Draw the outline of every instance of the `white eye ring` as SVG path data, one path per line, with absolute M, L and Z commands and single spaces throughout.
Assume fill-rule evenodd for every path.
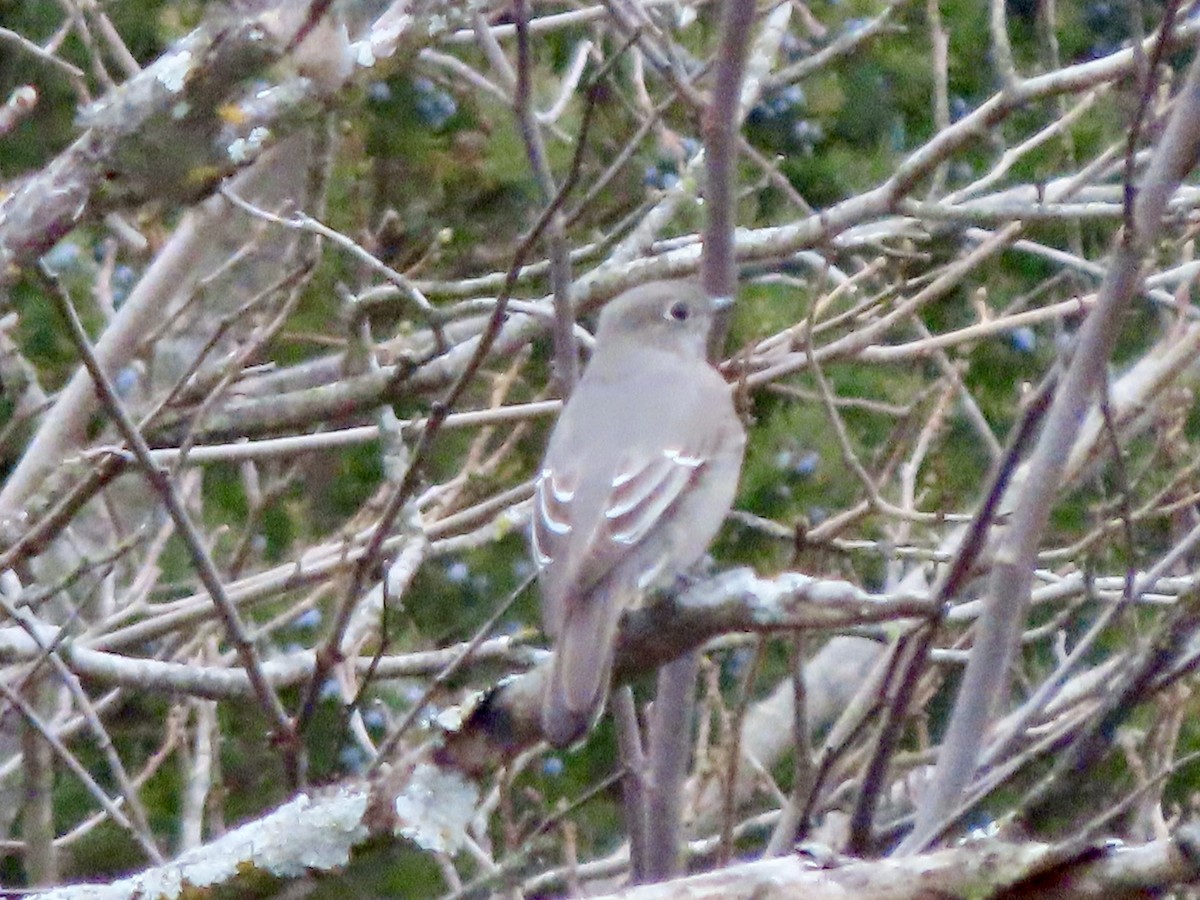
M 687 302 L 680 300 L 673 303 L 667 308 L 664 314 L 664 318 L 671 321 L 682 322 L 690 318 L 692 310 Z

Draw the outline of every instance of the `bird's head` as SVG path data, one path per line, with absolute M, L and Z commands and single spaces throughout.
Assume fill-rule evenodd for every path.
M 698 282 L 689 279 L 651 282 L 631 289 L 610 302 L 601 313 L 596 338 L 600 347 L 629 342 L 703 358 L 715 313 L 730 302 L 726 299 L 709 298 Z

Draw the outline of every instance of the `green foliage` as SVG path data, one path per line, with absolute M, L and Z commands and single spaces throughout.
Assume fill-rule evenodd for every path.
M 851 462 L 860 463 L 887 503 L 898 504 L 896 469 L 913 458 L 929 425 L 913 502 L 919 513 L 970 513 L 995 462 L 942 367 L 952 369 L 1001 443 L 1012 429 L 1022 399 L 1063 354 L 1081 317 L 1069 314 L 951 344 L 941 360 L 927 352 L 869 365 L 852 353 L 808 364 L 743 397 L 750 438 L 736 509 L 771 521 L 790 541 L 741 521 L 727 525 L 712 550 L 719 564 L 747 563 L 765 576 L 789 568 L 850 579 L 866 589 L 887 588 L 899 518 L 872 509 L 818 543 L 806 537 L 871 494 Z M 384 66 L 328 101 L 333 151 L 320 218 L 426 289 L 439 313 L 465 299 L 446 287 L 452 280 L 501 272 L 546 204 L 509 104 L 454 70 L 414 56 Z M 791 192 L 819 211 L 886 182 L 902 161 L 937 133 L 927 5 L 900 5 L 885 31 L 807 77 L 767 92 L 749 112 L 743 135 L 774 171 L 743 154 L 739 164 L 739 226 L 793 224 L 807 214 Z M 892 239 L 846 247 L 835 237 L 812 248 L 831 268 L 804 259 L 758 260 L 747 267 L 729 341 L 729 377 L 753 377 L 761 342 L 778 337 L 773 352 L 803 354 L 811 317 L 818 349 L 870 326 L 979 244 L 965 224 L 929 218 Z M 379 498 L 389 493 L 377 443 L 246 464 L 219 463 L 205 469 L 200 507 L 215 559 L 243 575 L 298 560 L 308 547 L 352 539 L 377 519 Z M 632 216 L 693 172 L 701 112 L 678 100 L 649 123 L 626 56 L 597 85 L 580 177 L 563 207 L 576 276 L 585 274 L 637 222 Z M 1052 560 L 1056 572 L 1123 573 L 1175 545 L 1180 522 L 1163 513 L 1122 528 L 1123 512 L 1172 487 L 1171 502 L 1194 495 L 1194 478 L 1175 479 L 1200 437 L 1200 414 L 1186 390 L 1161 426 L 1123 444 L 1124 471 L 1103 459 L 1053 507 L 1049 540 L 1066 547 L 1083 541 L 1077 558 Z M 533 571 L 525 539 L 517 530 L 476 536 L 491 524 L 483 517 L 449 531 L 455 547 L 437 546 L 385 620 L 386 632 L 360 652 L 424 650 L 470 639 Z M 1008 313 L 1089 295 L 1096 279 L 1030 253 L 1002 252 L 873 343 L 881 350 L 987 323 Z M 424 515 L 456 514 L 528 480 L 544 447 L 547 420 L 521 425 L 443 430 L 420 471 Z M 301 371 L 365 340 L 338 290 L 362 291 L 382 280 L 345 249 L 325 246 L 286 325 L 249 362 Z M 37 110 L 0 140 L 0 198 L 18 176 L 42 169 L 78 136 L 77 94 L 62 73 L 6 43 L 0 45 L 0 103 L 21 83 L 37 85 Z M 267 722 L 253 699 L 220 703 L 218 802 L 227 824 L 260 815 L 291 793 Z M 495 845 L 519 842 L 532 828 L 613 773 L 617 741 L 606 719 L 582 751 L 542 756 L 513 777 L 511 833 L 495 828 Z M 999 185 L 1045 185 L 1123 143 L 1138 93 L 1132 84 L 1115 84 L 1069 129 L 1020 155 Z M 244 612 L 263 656 L 320 646 L 349 587 L 344 568 L 318 595 L 292 585 Z M 938 6 L 949 42 L 949 112 L 955 122 L 996 94 L 985 4 L 942 1 Z M 364 849 L 344 879 L 315 882 L 314 895 L 427 896 L 446 887 L 430 855 L 391 842 Z M 58 390 L 78 365 L 76 353 L 40 283 L 26 276 L 7 295 L 19 317 L 13 338 L 48 392 Z M 326 681 L 305 739 L 311 778 L 317 784 L 357 775 L 366 763 L 337 682 Z M 103 6 L 136 59 L 147 64 L 209 12 L 211 3 L 138 0 Z M 1032 102 L 993 127 L 983 128 L 937 172 L 950 191 L 990 172 L 1003 152 L 1057 116 L 1058 97 Z M 94 296 L 113 234 L 105 223 L 89 223 L 66 236 L 46 259 L 96 335 L 106 322 Z M 461 410 L 544 398 L 552 375 L 550 339 L 538 338 L 525 356 L 490 360 L 457 404 Z M 531 45 L 534 107 L 548 109 L 584 37 L 607 55 L 625 47 L 615 32 L 594 23 L 539 34 Z M 1075 62 L 1109 52 L 1130 33 L 1125 4 L 1059 4 L 1058 55 Z M 803 60 L 881 12 L 875 0 L 817 0 L 804 7 L 826 33 L 794 20 L 781 52 L 788 63 Z M 133 772 L 158 752 L 170 702 L 128 691 L 120 713 L 106 720 L 119 753 Z M 106 823 L 71 845 L 69 872 L 97 879 L 144 864 L 129 835 Z M 1113 240 L 1112 220 L 1026 221 L 1021 238 L 1100 261 Z M 1141 359 L 1174 324 L 1175 312 L 1141 299 L 1124 316 L 1113 372 Z M 585 858 L 611 851 L 621 839 L 620 797 L 611 787 L 571 814 Z M 406 299 L 368 315 L 370 339 L 424 362 L 435 350 L 407 341 L 430 325 Z M 410 710 L 427 678 L 368 686 L 360 706 L 372 738 Z M 1050 67 L 1033 0 L 1006 3 L 1016 66 L 1028 76 Z M 149 564 L 162 571 L 148 608 L 199 592 L 192 558 L 177 534 Z M 171 839 L 188 773 L 166 764 L 140 789 L 156 834 Z M 675 64 L 705 92 L 718 5 L 707 4 L 696 26 L 680 30 Z M 0 26 L 44 44 L 62 21 L 61 5 L 38 0 L 0 0 Z M 119 245 L 113 259 L 135 280 L 182 212 L 166 207 L 124 211 L 153 243 L 144 255 Z M 549 167 L 562 185 L 584 116 L 578 95 L 545 131 Z M 950 666 L 914 725 L 903 733 L 903 751 L 926 752 L 924 728 L 939 736 L 959 678 Z M 76 779 L 61 776 L 53 799 L 60 832 L 79 824 L 95 807 Z M 1138 608 L 1095 644 L 1092 661 L 1158 626 L 1159 610 Z M 432 703 L 449 705 L 508 672 L 491 664 L 466 669 L 439 686 Z M 535 587 L 519 597 L 494 632 L 541 640 Z M 400 378 L 383 400 L 404 420 L 426 417 L 439 390 L 414 389 Z M 740 644 L 712 656 L 727 699 L 742 689 L 751 650 Z M 654 235 L 662 241 L 700 229 L 706 209 L 689 200 Z M 941 524 L 918 515 L 903 523 L 912 549 L 940 550 Z M 1088 597 L 1060 629 L 1068 647 L 1109 607 Z M 1029 682 L 1053 672 L 1059 652 L 1045 640 L 1023 651 Z M 1134 777 L 1115 755 L 1090 786 L 1097 802 Z M 997 816 L 1050 765 L 1041 760 L 989 802 Z M 85 739 L 71 746 L 112 796 L 116 789 L 100 752 Z M 774 641 L 750 696 L 786 671 L 788 646 Z M 84 69 L 92 92 L 101 92 L 87 47 L 72 33 L 60 56 Z M 192 632 L 127 652 L 202 655 Z M 449 43 L 440 49 L 500 83 L 479 49 Z M 141 146 L 143 166 L 177 166 L 186 147 Z M 373 422 L 377 409 L 329 416 L 309 429 Z M 1185 768 L 1167 793 L 1181 807 L 1195 790 L 1195 774 Z M 649 65 L 642 80 L 654 103 L 671 89 Z M 539 275 L 516 286 L 519 297 L 541 297 L 549 279 Z M 10 857 L 0 862 L 0 883 L 21 884 L 20 864 Z M 0 429 L 9 424 L 16 400 L 10 383 L 0 401 Z M 1057 626 L 1058 606 L 1034 610 L 1031 626 Z M 1141 4 L 1148 29 L 1162 18 L 1162 2 Z M 577 206 L 602 175 L 613 177 L 585 209 Z M 1192 750 L 1200 737 L 1187 718 L 1179 746 Z M 786 760 L 774 766 L 785 791 L 794 771 Z M 678 10 L 658 10 L 655 28 L 668 29 Z M 306 688 L 290 688 L 282 700 L 295 711 Z M 251 473 L 264 491 L 260 508 L 247 491 Z M 467 292 L 471 299 L 496 296 L 493 284 Z M 15 438 L 2 447 L 6 466 L 19 452 Z M 1151 728 L 1151 712 L 1138 710 L 1133 726 Z M 652 692 L 649 677 L 635 686 L 641 702 Z M 607 167 L 627 149 L 629 161 L 615 173 Z M 234 377 L 227 395 L 240 400 L 241 378 Z M 162 516 L 128 528 L 160 529 Z M 909 194 L 924 200 L 933 177 Z M 470 457 L 478 469 L 455 483 Z
M 437 863 L 432 855 L 396 842 L 369 845 L 355 856 L 343 877 L 317 880 L 310 888 L 309 896 L 316 900 L 366 900 L 379 897 L 432 897 L 445 890 L 445 883 Z

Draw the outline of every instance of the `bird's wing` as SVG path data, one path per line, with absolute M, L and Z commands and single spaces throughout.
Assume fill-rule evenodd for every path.
M 627 547 L 635 546 L 645 537 L 696 476 L 705 462 L 704 456 L 675 448 L 664 448 L 659 455 L 646 458 L 626 458 L 611 481 L 609 498 L 605 506 L 603 527 L 599 531 L 599 538 Z
M 547 599 L 583 596 L 653 530 L 702 470 L 707 458 L 702 453 L 669 447 L 654 453 L 630 452 L 614 470 L 600 505 L 578 503 L 579 473 L 569 465 L 543 468 L 536 481 L 532 535 L 534 558 L 548 584 Z M 646 560 L 646 570 L 638 573 L 637 589 L 642 590 L 657 578 L 664 560 Z M 554 634 L 562 609 L 548 609 L 547 628 Z

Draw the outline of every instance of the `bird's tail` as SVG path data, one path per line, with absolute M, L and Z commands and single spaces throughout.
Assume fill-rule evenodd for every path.
M 542 710 L 542 731 L 547 740 L 556 747 L 567 747 L 581 738 L 601 714 L 607 697 L 615 651 L 617 628 L 624 605 L 616 591 L 600 589 L 592 591 L 587 599 L 567 611 L 558 633 Z

